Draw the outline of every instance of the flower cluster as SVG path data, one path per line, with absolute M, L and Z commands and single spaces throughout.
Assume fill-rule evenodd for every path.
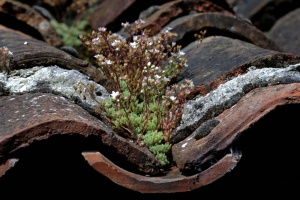
M 184 53 L 179 45 L 169 41 L 177 35 L 168 29 L 163 29 L 160 33 L 154 36 L 150 36 L 150 31 L 146 29 L 142 29 L 143 20 L 139 19 L 132 24 L 126 23 L 121 24 L 129 35 L 126 38 L 118 34 L 113 33 L 102 27 L 87 36 L 80 36 L 83 45 L 93 54 L 100 69 L 104 73 L 108 80 L 112 85 L 113 90 L 110 99 L 99 103 L 99 110 L 120 134 L 135 141 L 141 146 L 146 145 L 153 154 L 160 160 L 162 165 L 170 164 L 168 156 L 171 148 L 169 141 L 172 132 L 181 118 L 186 95 L 189 93 L 189 88 L 193 87 L 193 82 L 187 79 L 183 85 L 173 84 L 175 79 L 187 65 L 187 59 L 183 57 Z
M 10 51 L 9 51 L 7 47 L 3 46 L 4 47 L 0 47 L 0 71 L 3 72 L 9 73 L 10 71 L 10 64 L 11 56 L 14 54 Z

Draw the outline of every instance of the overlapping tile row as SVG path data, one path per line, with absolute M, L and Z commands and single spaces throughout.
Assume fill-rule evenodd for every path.
M 241 1 L 237 0 L 217 1 L 184 0 L 168 1 L 153 1 L 151 5 L 141 5 L 139 1 L 99 1 L 99 3 L 88 18 L 94 29 L 101 26 L 112 28 L 114 32 L 124 34 L 119 25 L 120 22 L 132 22 L 140 16 L 146 21 L 144 28 L 151 28 L 153 35 L 167 27 L 179 35 L 173 40 L 182 45 L 185 56 L 188 56 L 188 66 L 178 78 L 178 84 L 184 79 L 191 79 L 194 83 L 195 87 L 188 97 L 182 120 L 172 135 L 172 153 L 175 167 L 161 174 L 158 162 L 149 151 L 119 136 L 88 107 L 73 99 L 60 95 L 56 90 L 43 90 L 43 84 L 37 93 L 25 89 L 19 93 L 12 93 L 6 85 L 8 76 L 0 76 L 0 92 L 5 95 L 0 97 L 1 124 L 0 131 L 0 178 L 12 173 L 22 156 L 18 157 L 18 153 L 27 148 L 35 141 L 47 140 L 55 135 L 79 135 L 86 138 L 93 137 L 99 139 L 99 148 L 94 147 L 82 149 L 82 155 L 91 168 L 115 183 L 133 191 L 144 193 L 174 193 L 192 191 L 213 183 L 229 173 L 233 173 L 243 156 L 243 147 L 239 145 L 239 140 L 247 130 L 254 126 L 261 120 L 281 107 L 288 107 L 300 104 L 300 54 L 298 33 L 300 28 L 299 2 L 295 1 Z M 37 24 L 47 22 L 44 18 L 29 5 L 17 1 L 4 0 L 0 2 L 0 16 L 8 15 L 18 22 L 26 22 L 29 27 L 18 30 L 1 21 L 0 36 L 0 46 L 6 46 L 14 52 L 11 62 L 11 70 L 27 70 L 36 66 L 49 66 L 54 65 L 69 70 L 76 70 L 86 75 L 98 84 L 103 84 L 109 91 L 109 86 L 105 79 L 93 65 L 56 48 L 60 40 L 50 27 L 51 31 L 44 32 Z M 206 29 L 206 34 L 200 46 L 192 35 Z M 40 33 L 41 38 L 25 30 L 30 27 Z M 35 22 L 26 20 L 29 14 L 34 12 Z M 279 6 L 285 6 L 285 14 L 277 12 Z M 15 8 L 14 12 L 8 13 L 9 6 Z M 21 15 L 18 10 L 26 11 Z

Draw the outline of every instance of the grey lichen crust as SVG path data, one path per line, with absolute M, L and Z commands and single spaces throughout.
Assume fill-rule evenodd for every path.
M 39 66 L 28 69 L 24 69 L 16 70 L 12 71 L 9 75 L 7 74 L 0 73 L 0 85 L 2 85 L 1 90 L 5 91 L 5 95 L 16 95 L 20 94 L 38 92 L 42 92 L 53 93 L 67 98 L 71 100 L 76 100 L 76 101 L 81 99 L 80 95 L 75 91 L 74 86 L 80 81 L 86 85 L 91 84 L 91 83 L 95 85 L 95 100 L 100 101 L 109 98 L 109 94 L 107 90 L 102 86 L 98 84 L 93 81 L 87 76 L 83 74 L 76 70 L 69 70 L 61 68 L 57 66 Z M 97 103 L 88 95 L 86 95 L 86 99 L 84 103 L 85 104 L 91 107 L 97 106 Z
M 184 111 L 182 117 L 181 124 L 177 127 L 172 136 L 172 143 L 176 143 L 184 139 L 191 134 L 203 123 L 207 120 L 211 119 L 215 117 L 226 109 L 232 106 L 237 103 L 242 96 L 254 88 L 263 87 L 271 85 L 282 84 L 286 84 L 300 82 L 300 64 L 290 65 L 284 68 L 267 68 L 257 69 L 253 66 L 249 68 L 247 73 L 238 76 L 232 79 L 221 85 L 217 88 L 204 96 L 200 96 L 194 99 L 189 101 L 185 104 Z

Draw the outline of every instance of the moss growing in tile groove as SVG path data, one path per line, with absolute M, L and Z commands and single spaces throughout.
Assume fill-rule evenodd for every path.
M 82 43 L 95 58 L 99 68 L 105 75 L 112 85 L 113 89 L 109 99 L 99 102 L 99 108 L 98 112 L 102 114 L 106 120 L 110 122 L 117 132 L 127 138 L 131 139 L 141 146 L 147 146 L 160 162 L 164 166 L 170 164 L 169 155 L 171 148 L 170 139 L 172 130 L 175 128 L 181 118 L 185 101 L 185 98 L 193 84 L 191 80 L 187 80 L 181 85 L 171 83 L 181 72 L 184 67 L 187 67 L 187 59 L 183 57 L 184 53 L 181 51 L 181 47 L 170 40 L 177 35 L 168 29 L 163 29 L 160 33 L 154 36 L 150 36 L 150 30 L 142 29 L 143 19 L 138 19 L 134 24 L 122 23 L 123 28 L 129 33 L 130 37 L 124 38 L 120 35 L 107 31 L 105 27 L 101 27 L 87 36 L 80 36 Z M 93 91 L 92 86 L 85 86 L 87 92 L 93 96 Z M 76 87 L 77 91 L 82 92 L 83 91 L 81 87 Z

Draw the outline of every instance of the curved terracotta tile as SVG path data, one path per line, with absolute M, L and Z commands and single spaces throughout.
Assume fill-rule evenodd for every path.
M 188 67 L 184 68 L 181 75 L 177 78 L 180 83 L 183 79 L 189 79 L 193 80 L 195 86 L 195 93 L 205 94 L 228 80 L 246 72 L 250 66 L 254 66 L 257 68 L 272 67 L 276 67 L 280 68 L 290 64 L 300 63 L 300 56 L 288 53 L 276 51 L 259 47 L 255 45 L 236 39 L 220 36 L 211 36 L 204 39 L 200 45 L 196 42 L 193 42 L 181 50 L 185 51 L 185 56 L 188 60 Z
M 174 38 L 173 41 L 177 41 L 182 39 L 190 32 L 199 32 L 199 30 L 207 30 L 206 34 L 211 36 L 214 34 L 217 35 L 219 30 L 219 35 L 221 35 L 225 32 L 233 38 L 238 38 L 253 44 L 259 47 L 278 51 L 282 51 L 280 47 L 275 44 L 274 41 L 270 40 L 265 34 L 254 26 L 250 24 L 246 21 L 231 15 L 220 13 L 197 13 L 177 18 L 165 26 L 171 28 L 171 31 L 177 34 L 177 37 Z M 213 34 L 209 31 L 213 29 L 216 29 Z
M 274 25 L 273 24 L 272 28 L 265 34 L 286 52 L 292 53 L 298 55 L 300 55 L 300 40 L 299 36 L 300 28 L 300 8 L 299 8 L 288 13 L 284 16 L 278 19 Z
M 93 116 L 79 106 L 68 100 L 63 97 L 47 93 L 37 93 L 29 94 L 11 96 L 4 96 L 0 97 L 0 111 L 2 116 L 0 119 L 0 164 L 11 158 L 10 154 L 20 149 L 30 145 L 33 141 L 38 140 L 46 139 L 54 135 L 63 134 L 78 134 L 87 137 L 91 135 L 99 136 L 99 140 L 106 146 L 112 149 L 122 157 L 142 172 L 153 175 L 160 173 L 160 163 L 147 148 L 143 148 L 134 143 L 127 140 L 113 132 L 111 128 L 97 118 Z
M 97 6 L 89 16 L 88 19 L 92 28 L 96 30 L 100 27 L 105 27 L 110 23 L 114 22 L 119 15 L 120 15 L 130 6 L 136 1 L 134 0 L 125 0 L 127 1 L 121 0 L 111 0 L 109 1 L 104 1 Z
M 295 0 L 261 0 L 241 1 L 237 0 L 234 4 L 233 8 L 232 8 L 237 16 L 248 19 L 259 29 L 265 32 L 270 30 L 270 29 L 276 22 L 276 21 L 284 15 L 292 11 L 297 8 L 299 8 L 300 4 L 299 1 Z
M 151 34 L 153 35 L 157 33 L 167 24 L 172 20 L 180 16 L 189 14 L 191 11 L 204 13 L 205 12 L 218 12 L 230 15 L 233 15 L 232 11 L 227 7 L 223 6 L 224 2 L 223 3 L 222 6 L 212 1 L 204 1 L 200 0 L 194 1 L 174 0 L 176 1 L 171 1 L 161 5 L 159 10 L 158 10 L 151 15 L 145 19 L 143 20 L 147 23 L 143 24 L 143 28 L 146 28 L 151 30 Z
M 63 51 L 44 42 L 31 37 L 25 34 L 6 27 L 0 25 L 0 46 L 6 46 L 13 54 L 10 66 L 11 70 L 15 69 L 30 68 L 36 66 L 47 66 L 56 65 L 60 67 L 70 69 L 74 69 L 79 71 L 91 77 L 94 81 L 105 85 L 106 81 L 103 75 L 96 68 L 88 62 L 75 57 Z
M 3 19 L 4 19 L 4 14 L 16 19 L 20 21 L 20 24 L 25 23 L 34 30 L 40 34 L 43 40 L 49 44 L 54 46 L 58 46 L 62 44 L 62 40 L 60 38 L 57 34 L 55 30 L 50 24 L 50 22 L 39 13 L 32 8 L 28 5 L 17 1 L 8 0 L 4 0 L 0 2 L 0 12 Z M 18 30 L 24 32 L 28 31 L 29 30 L 24 29 L 26 30 Z M 17 22 L 13 22 L 15 27 L 17 24 Z M 13 24 L 11 24 L 6 25 L 9 26 Z M 5 24 L 4 22 L 0 24 Z M 18 26 L 21 27 L 21 25 Z M 37 37 L 37 35 L 34 36 Z
M 4 163 L 1 165 L 0 163 L 0 177 L 4 175 L 7 171 L 14 167 L 15 165 L 18 161 L 18 159 L 10 158 L 12 159 L 9 159 Z
M 62 97 L 50 94 L 42 93 L 35 93 L 16 96 L 10 96 L 0 97 L 0 110 L 2 114 L 0 121 L 1 125 L 0 130 L 0 162 L 3 163 L 0 167 L 1 176 L 12 167 L 12 159 L 10 155 L 15 152 L 30 145 L 34 140 L 44 140 L 52 136 L 62 134 L 77 134 L 85 136 L 94 135 L 98 136 L 105 146 L 115 149 L 118 154 L 125 156 L 131 162 L 136 164 L 140 170 L 147 174 L 157 174 L 160 170 L 159 166 L 152 154 L 144 148 L 140 149 L 137 145 L 122 138 L 113 133 L 112 130 L 99 120 L 95 118 L 81 108 Z M 131 172 L 115 164 L 100 153 L 90 153 L 82 153 L 88 163 L 100 173 L 109 178 L 114 182 L 126 188 L 143 193 L 169 193 L 190 191 L 211 183 L 232 170 L 238 162 L 240 157 L 237 157 L 230 154 L 227 155 L 212 167 L 201 173 L 190 176 L 184 176 L 175 168 L 162 176 L 151 177 Z
M 300 98 L 299 83 L 294 83 L 257 88 L 247 92 L 239 101 L 216 116 L 210 116 L 207 129 L 203 133 L 195 132 L 189 137 L 173 146 L 174 160 L 178 166 L 158 177 L 160 169 L 156 160 L 148 150 L 143 149 L 113 133 L 111 129 L 78 106 L 61 97 L 50 94 L 27 94 L 19 96 L 0 97 L 1 124 L 0 129 L 0 176 L 13 167 L 11 153 L 29 145 L 35 140 L 46 139 L 52 135 L 65 134 L 78 134 L 87 137 L 93 134 L 99 136 L 104 146 L 110 147 L 114 151 L 141 170 L 136 174 L 126 169 L 126 163 L 121 166 L 115 164 L 107 155 L 103 155 L 99 152 L 82 152 L 83 156 L 94 169 L 114 182 L 126 188 L 143 193 L 173 193 L 190 191 L 207 185 L 219 179 L 236 167 L 242 155 L 231 148 L 238 139 L 249 127 L 278 106 L 284 105 L 299 104 Z M 266 49 L 237 40 L 218 36 L 205 39 L 198 49 L 194 50 L 193 44 L 184 49 L 189 56 L 189 66 L 180 78 L 191 78 L 195 82 L 196 88 L 191 98 L 199 94 L 204 95 L 230 79 L 246 72 L 252 65 L 258 68 L 276 67 L 282 68 L 289 64 L 299 63 L 299 56 L 288 53 Z M 86 62 L 74 59 L 73 57 L 32 38 L 15 32 L 1 29 L 0 34 L 0 46 L 6 46 L 14 52 L 12 63 L 13 68 L 24 68 L 36 65 L 47 65 L 56 64 L 68 68 L 74 68 L 96 79 L 94 72 Z M 229 11 L 207 1 L 174 1 L 164 5 L 158 12 L 150 16 L 146 25 L 154 26 L 156 31 L 160 31 L 162 27 L 175 18 L 194 10 L 201 12 L 217 12 L 215 16 L 222 16 L 224 12 L 229 22 L 241 22 L 229 17 L 234 15 Z M 152 176 L 138 174 L 142 171 Z M 215 163 L 211 164 L 211 160 L 219 160 Z M 192 50 L 196 53 L 189 55 Z M 254 38 L 252 35 L 247 38 Z
M 247 1 L 235 0 L 231 0 L 232 1 L 230 4 L 232 8 L 237 16 L 249 19 L 251 19 L 251 17 L 257 13 L 271 1 L 269 0 L 255 0 Z M 231 1 L 230 0 L 226 0 L 229 1 Z
M 220 122 L 212 129 L 208 135 L 199 139 L 195 139 L 193 134 L 182 141 L 173 145 L 172 151 L 173 157 L 179 169 L 184 172 L 192 170 L 197 171 L 202 168 L 200 166 L 206 164 L 210 161 L 217 155 L 222 153 L 229 152 L 233 144 L 244 131 L 271 111 L 276 109 L 279 105 L 300 104 L 300 83 L 295 83 L 291 84 L 283 84 L 264 87 L 254 89 L 245 95 L 233 106 L 214 118 Z
M 240 159 L 241 155 L 235 156 L 237 155 L 227 154 L 214 165 L 206 170 L 200 173 L 189 176 L 182 175 L 177 168 L 174 168 L 165 175 L 161 177 L 149 177 L 136 174 L 127 171 L 115 165 L 107 159 L 100 153 L 90 152 L 83 152 L 83 156 L 92 167 L 100 173 L 107 177 L 115 183 L 132 190 L 143 193 L 172 193 L 185 192 L 193 190 L 209 184 L 223 176 L 234 168 Z

